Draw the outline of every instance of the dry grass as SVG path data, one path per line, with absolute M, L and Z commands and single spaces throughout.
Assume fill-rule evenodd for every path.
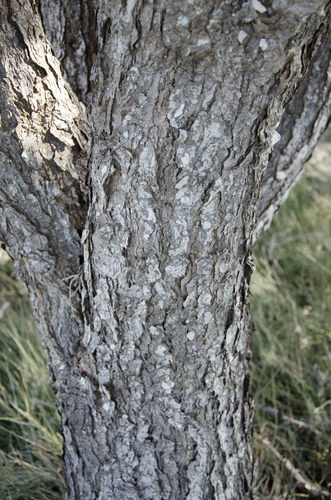
M 252 294 L 251 305 L 256 327 L 253 342 L 253 362 L 251 366 L 252 392 L 256 402 L 255 425 L 255 451 L 259 461 L 259 474 L 257 492 L 262 496 L 275 499 L 330 498 L 331 487 L 331 248 L 331 144 L 324 139 L 318 147 L 302 179 L 276 216 L 270 229 L 255 248 L 256 272 L 253 276 L 251 287 Z
M 13 278 L 13 266 L 7 255 L 1 250 L 0 258 L 0 416 L 0 498 L 14 500 L 59 500 L 64 498 L 64 476 L 61 456 L 62 440 L 58 413 L 55 406 L 55 399 L 48 378 L 43 349 L 35 327 L 29 302 L 21 284 Z

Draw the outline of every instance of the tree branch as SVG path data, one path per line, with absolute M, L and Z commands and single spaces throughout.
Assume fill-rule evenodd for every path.
M 281 463 L 297 483 L 297 487 L 308 493 L 311 498 L 319 498 L 323 496 L 326 500 L 330 498 L 330 493 L 312 482 L 302 474 L 302 472 L 296 468 L 290 461 L 290 460 L 282 456 L 278 451 L 271 443 L 268 439 L 264 437 L 257 433 L 255 433 L 254 436 L 256 440 L 270 451 L 276 459 L 277 461 Z
M 39 16 L 33 12 L 29 2 L 22 0 L 1 1 L 1 19 L 0 42 L 2 49 L 0 72 L 1 98 L 0 103 L 1 121 L 0 144 L 0 216 L 1 220 L 0 235 L 14 261 L 19 275 L 27 286 L 44 342 L 55 364 L 59 356 L 76 348 L 80 316 L 75 310 L 77 303 L 68 300 L 69 284 L 61 279 L 78 272 L 81 253 L 80 235 L 85 223 L 87 189 L 85 185 L 86 173 L 85 166 L 88 128 L 84 105 L 80 103 L 64 79 L 58 62 L 49 43 L 45 38 Z M 57 337 L 66 327 L 68 340 L 60 349 Z M 69 321 L 69 317 L 77 315 L 76 319 Z
M 326 23 L 317 38 L 306 45 L 306 58 L 312 57 L 312 59 L 302 66 L 302 79 L 298 86 L 298 90 L 286 108 L 280 124 L 277 130 L 281 137 L 279 142 L 275 145 L 263 177 L 260 198 L 257 204 L 257 224 L 254 236 L 254 242 L 269 227 L 273 217 L 287 197 L 290 191 L 299 179 L 306 163 L 309 159 L 320 137 L 328 124 L 331 112 L 331 31 L 327 32 L 330 24 Z M 313 58 L 314 43 L 317 48 L 315 56 Z M 324 38 L 323 42 L 318 47 L 319 41 Z

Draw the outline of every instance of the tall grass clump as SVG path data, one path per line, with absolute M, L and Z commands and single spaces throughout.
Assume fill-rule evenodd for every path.
M 64 483 L 63 466 L 61 457 L 62 441 L 59 416 L 55 406 L 55 398 L 48 380 L 45 357 L 39 336 L 36 330 L 29 301 L 20 283 L 13 278 L 13 266 L 5 252 L 1 251 L 0 258 L 0 498 L 11 500 L 59 500 L 64 498 Z
M 251 365 L 252 395 L 255 402 L 255 451 L 259 465 L 259 474 L 256 489 L 257 495 L 275 499 L 330 498 L 331 492 L 331 178 L 330 145 L 321 143 L 309 165 L 305 174 L 275 217 L 271 227 L 256 246 L 254 256 L 257 269 L 253 275 L 251 285 L 251 308 L 255 324 L 255 331 L 253 335 L 253 361 Z

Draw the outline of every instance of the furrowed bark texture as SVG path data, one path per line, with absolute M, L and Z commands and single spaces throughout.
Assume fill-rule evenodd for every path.
M 327 1 L 298 1 L 293 6 L 283 1 L 139 1 L 101 0 L 97 16 L 96 48 L 93 43 L 94 3 L 40 0 L 40 15 L 22 0 L 1 2 L 1 211 L 1 234 L 27 286 L 47 351 L 62 420 L 68 499 L 175 499 L 252 499 L 253 467 L 250 447 L 252 410 L 247 369 L 250 356 L 251 321 L 246 303 L 251 266 L 250 253 L 255 225 L 255 211 L 264 172 L 279 136 L 276 130 L 286 107 L 300 85 L 306 68 L 326 32 Z M 84 275 L 81 307 L 70 291 L 70 283 L 77 287 L 81 249 L 79 235 L 84 225 Z M 273 190 L 278 200 L 279 185 L 265 176 L 268 189 L 261 197 L 274 205 Z M 92 74 L 95 85 L 88 132 L 83 105 L 78 100 L 89 103 Z M 43 33 L 43 27 L 64 67 L 64 76 Z M 299 108 L 293 130 L 309 111 Z M 88 215 L 85 178 L 88 171 L 90 180 Z M 291 142 L 288 138 L 278 150 L 283 157 Z M 86 167 L 86 133 L 90 135 L 90 151 Z M 319 93 L 319 102 L 327 99 L 327 91 Z M 276 166 L 271 168 L 270 178 L 277 178 Z M 323 115 L 315 112 L 313 124 Z M 93 72 L 90 68 L 97 53 Z
M 252 464 L 250 449 L 251 411 L 249 400 L 247 366 L 250 355 L 250 323 L 246 302 L 250 264 L 249 255 L 254 222 L 254 209 L 262 174 L 277 136 L 275 131 L 285 106 L 295 91 L 310 55 L 304 47 L 318 41 L 317 32 L 325 15 L 321 4 L 303 3 L 263 11 L 262 4 L 210 3 L 133 3 L 101 2 L 98 14 L 99 46 L 97 84 L 99 89 L 92 107 L 91 202 L 85 234 L 85 333 L 82 342 L 86 350 L 86 359 L 93 362 L 80 378 L 80 398 L 65 409 L 68 420 L 68 452 L 66 465 L 76 479 L 68 496 L 82 498 L 100 490 L 99 498 L 197 499 L 204 498 L 251 498 Z
M 46 38 L 51 43 L 57 57 L 61 64 L 64 71 L 64 77 L 70 84 L 73 90 L 81 101 L 87 104 L 91 101 L 93 87 L 93 83 L 90 77 L 92 65 L 96 54 L 96 12 L 98 3 L 97 0 L 39 0 L 39 11 Z

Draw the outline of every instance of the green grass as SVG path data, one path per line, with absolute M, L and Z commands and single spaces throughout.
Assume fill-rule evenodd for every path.
M 254 256 L 257 269 L 252 278 L 251 287 L 251 308 L 256 328 L 253 338 L 253 361 L 251 365 L 252 392 L 256 405 L 254 429 L 256 433 L 255 452 L 259 459 L 259 494 L 275 498 L 309 498 L 307 489 L 298 488 L 298 484 L 284 468 L 283 463 L 275 455 L 274 448 L 316 486 L 331 491 L 331 285 L 331 166 L 320 162 L 314 156 L 306 173 L 274 219 L 271 227 L 255 248 Z M 266 446 L 260 438 L 267 438 L 271 446 Z
M 3 251 L 0 255 L 0 414 L 0 499 L 16 500 L 51 500 L 64 498 L 64 483 L 63 466 L 61 457 L 62 441 L 59 417 L 55 405 L 55 398 L 48 380 L 45 357 L 39 336 L 36 330 L 29 301 L 20 283 L 13 278 L 13 265 Z
M 254 425 L 255 434 L 254 449 L 258 464 L 257 498 L 288 499 L 309 498 L 309 494 L 285 468 L 284 459 L 315 488 L 330 489 L 331 475 L 331 166 L 325 153 L 323 158 L 314 157 L 307 172 L 276 216 L 270 229 L 256 247 L 254 252 L 257 269 L 252 278 L 251 287 L 251 306 L 256 326 L 253 338 L 253 361 L 251 365 L 252 392 L 256 407 Z M 14 279 L 12 263 L 1 253 L 0 259 L 0 365 L 0 498 L 16 500 L 47 500 L 64 498 L 64 477 L 61 456 L 62 441 L 58 414 L 55 407 L 55 400 L 48 378 L 43 350 L 34 323 L 29 302 L 21 284 Z

